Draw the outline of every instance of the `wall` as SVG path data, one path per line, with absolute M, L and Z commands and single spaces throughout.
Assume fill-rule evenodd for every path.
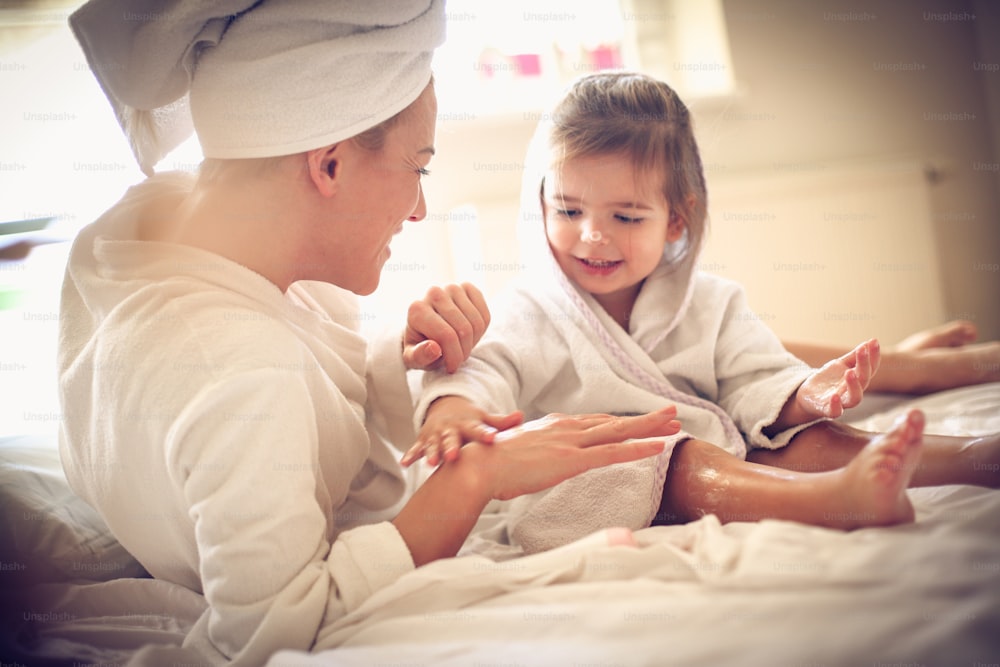
M 765 178 L 768 192 L 758 200 L 742 200 L 741 206 L 766 213 L 780 206 L 782 178 L 792 187 L 806 175 L 814 185 L 829 175 L 827 201 L 834 201 L 846 170 L 884 171 L 887 178 L 904 163 L 918 176 L 926 167 L 932 173 L 923 183 L 927 206 L 885 210 L 883 204 L 851 204 L 860 224 L 842 225 L 844 234 L 872 246 L 866 236 L 876 224 L 894 230 L 891 236 L 877 229 L 878 244 L 854 270 L 853 282 L 831 263 L 819 281 L 814 300 L 875 295 L 874 305 L 856 309 L 868 313 L 871 332 L 891 340 L 900 336 L 900 326 L 928 327 L 941 319 L 960 317 L 976 320 L 984 337 L 1000 338 L 1000 202 L 998 196 L 997 110 L 1000 55 L 992 35 L 1000 34 L 999 3 L 890 0 L 860 5 L 844 1 L 731 0 L 723 2 L 738 93 L 726 99 L 690 100 L 707 169 L 711 197 L 723 207 L 727 192 L 740 191 L 741 180 Z M 492 119 L 454 114 L 440 118 L 437 153 L 426 188 L 431 208 L 430 220 L 411 227 L 394 245 L 395 261 L 425 261 L 426 274 L 459 276 L 429 255 L 428 247 L 445 240 L 462 219 L 448 212 L 463 204 L 475 203 L 484 247 L 458 262 L 485 269 L 471 272 L 491 293 L 507 283 L 518 263 L 512 237 L 523 150 L 535 123 L 529 116 Z M 753 252 L 783 262 L 802 253 L 831 230 L 809 227 L 838 223 L 834 210 L 812 210 L 796 233 L 769 227 L 764 216 Z M 802 318 L 802 305 L 786 297 L 770 323 L 779 333 L 847 343 L 857 338 L 857 328 L 831 325 L 822 315 Z M 752 303 L 766 300 L 753 286 L 775 284 L 774 262 L 761 261 L 754 270 L 733 275 L 749 286 Z M 385 298 L 403 301 L 416 291 L 416 281 L 387 272 Z M 720 211 L 713 207 L 714 229 L 710 244 L 724 243 Z M 896 306 L 893 312 L 872 310 L 886 303 Z M 929 278 L 936 284 L 926 295 L 923 290 Z M 922 308 L 924 296 L 939 304 Z

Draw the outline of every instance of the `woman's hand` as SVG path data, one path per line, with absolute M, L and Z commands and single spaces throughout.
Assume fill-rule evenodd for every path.
M 444 366 L 449 373 L 453 373 L 468 356 L 487 329 L 490 319 L 489 310 L 481 292 L 474 286 L 468 283 L 431 287 L 423 299 L 412 303 L 408 311 L 407 326 L 403 335 L 403 359 L 407 368 L 413 370 L 430 370 Z
M 648 439 L 677 434 L 680 429 L 675 407 L 671 406 L 649 414 L 632 417 L 615 417 L 607 415 L 552 415 L 497 434 L 492 445 L 474 442 L 465 447 L 460 459 L 440 466 L 416 491 L 392 522 L 409 548 L 415 565 L 456 554 L 490 499 L 507 499 L 543 490 L 590 469 L 649 457 L 663 451 L 664 442 Z
M 446 464 L 441 468 L 471 471 L 480 481 L 488 498 L 504 500 L 546 489 L 587 470 L 608 465 L 636 460 L 660 453 L 664 447 L 664 441 L 652 441 L 647 439 L 677 434 L 681 427 L 676 418 L 676 407 L 669 406 L 655 412 L 633 417 L 620 417 L 601 414 L 575 415 L 552 414 L 496 434 L 491 445 L 475 442 L 466 445 L 461 459 Z
M 433 466 L 445 461 L 453 461 L 458 458 L 460 448 L 468 442 L 477 441 L 487 444 L 492 443 L 496 433 L 519 425 L 523 422 L 523 413 L 516 411 L 508 415 L 489 414 L 475 406 L 471 401 L 459 396 L 443 396 L 432 403 L 414 445 L 402 456 L 401 465 L 407 466 L 423 457 Z
M 867 388 L 880 363 L 880 353 L 878 340 L 872 339 L 861 344 L 843 356 L 827 363 L 808 377 L 798 389 L 795 396 L 795 407 L 804 415 L 799 423 L 822 417 L 836 418 L 842 415 L 845 409 L 854 407 L 860 403 Z

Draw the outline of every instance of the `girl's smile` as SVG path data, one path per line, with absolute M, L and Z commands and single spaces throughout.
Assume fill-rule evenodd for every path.
M 614 154 L 572 158 L 549 170 L 545 176 L 542 201 L 546 236 L 554 257 L 566 276 L 593 296 L 620 324 L 631 309 L 642 283 L 660 263 L 666 243 L 678 240 L 683 233 L 683 223 L 671 213 L 663 191 L 664 177 L 661 172 L 637 172 L 629 156 Z
M 610 275 L 625 263 L 621 260 L 605 260 L 577 257 L 577 261 L 582 265 L 583 271 L 591 275 L 600 276 L 606 276 Z

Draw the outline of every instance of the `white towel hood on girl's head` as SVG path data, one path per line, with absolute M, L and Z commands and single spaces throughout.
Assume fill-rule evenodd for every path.
M 521 263 L 524 268 L 523 272 L 534 285 L 555 282 L 580 308 L 603 312 L 601 306 L 587 293 L 581 290 L 564 275 L 553 256 L 545 235 L 540 195 L 545 173 L 550 166 L 551 152 L 548 142 L 552 125 L 552 113 L 544 114 L 530 142 L 524 163 L 517 231 Z M 664 248 L 663 258 L 651 278 L 670 273 L 670 280 L 648 280 L 640 292 L 635 305 L 629 333 L 647 351 L 651 350 L 673 330 L 686 313 L 693 287 L 693 278 L 701 248 L 686 249 L 687 237 L 686 233 L 681 240 Z
M 243 158 L 285 155 L 317 148 L 356 135 L 401 111 L 418 96 L 430 80 L 432 51 L 445 40 L 444 0 L 155 0 L 90 0 L 72 15 L 69 21 L 101 86 L 111 102 L 143 171 L 150 175 L 156 163 L 195 131 L 207 158 Z

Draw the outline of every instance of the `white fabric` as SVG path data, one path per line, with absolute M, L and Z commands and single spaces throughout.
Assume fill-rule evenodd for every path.
M 335 143 L 377 125 L 408 106 L 429 83 L 432 50 L 443 42 L 445 30 L 444 0 L 248 0 L 91 0 L 72 15 L 70 21 L 92 70 L 112 104 L 142 169 L 149 175 L 157 162 L 196 130 L 206 158 L 249 158 L 291 154 Z
M 268 667 L 320 666 L 516 664 L 530 666 L 585 664 L 644 666 L 668 663 L 743 667 L 747 665 L 969 665 L 997 663 L 996 627 L 1000 626 L 1000 492 L 967 485 L 910 490 L 918 519 L 911 525 L 843 532 L 781 521 L 720 524 L 711 515 L 687 525 L 644 529 L 637 534 L 642 548 L 608 547 L 600 535 L 537 556 L 497 563 L 479 556 L 443 560 L 403 576 L 333 624 L 312 651 L 281 650 L 267 661 Z M 30 628 L 25 645 L 6 651 L 7 661 L 42 665 L 42 657 L 89 663 L 151 665 L 204 663 L 196 653 L 178 647 L 204 608 L 204 598 L 168 582 L 148 579 L 123 579 L 91 585 L 46 585 L 14 619 Z M 899 402 L 857 426 L 887 424 L 910 408 L 924 408 L 930 433 L 980 435 L 1000 431 L 1000 383 L 966 388 Z M 37 622 L 21 617 L 26 607 L 43 615 Z
M 754 447 L 781 447 L 806 424 L 769 438 L 762 434 L 811 370 L 783 348 L 775 334 L 753 313 L 741 288 L 731 281 L 696 271 L 697 247 L 688 247 L 687 237 L 665 250 L 662 262 L 644 282 L 631 313 L 628 332 L 618 325 L 591 296 L 578 288 L 561 272 L 546 242 L 539 194 L 545 166 L 545 119 L 529 148 L 523 185 L 519 231 L 528 270 L 497 310 L 488 331 L 464 366 L 454 374 L 427 373 L 414 417 L 417 428 L 421 424 L 431 401 L 446 394 L 464 396 L 488 411 L 504 413 L 520 408 L 530 420 L 552 412 L 637 414 L 675 403 L 684 432 L 669 439 L 665 452 L 659 457 L 591 471 L 549 490 L 510 502 L 507 521 L 478 536 L 485 541 L 475 547 L 495 557 L 532 553 L 565 544 L 603 527 L 620 526 L 637 529 L 649 526 L 659 506 L 670 455 L 676 442 L 689 436 L 708 441 L 743 459 L 747 441 Z
M 222 257 L 187 246 L 136 240 L 137 224 L 152 211 L 171 211 L 194 183 L 192 176 L 164 173 L 133 188 L 117 206 L 79 234 L 71 253 L 63 293 L 58 367 L 64 415 L 59 441 L 70 486 L 100 512 L 112 532 L 152 575 L 205 595 L 210 607 L 188 640 L 214 661 L 233 657 L 246 664 L 261 664 L 278 646 L 308 648 L 322 628 L 413 567 L 407 547 L 391 523 L 369 525 L 400 499 L 405 485 L 393 452 L 365 425 L 370 383 L 382 397 L 407 394 L 399 335 L 385 343 L 395 346 L 368 378 L 367 345 L 356 329 L 359 321 L 355 297 L 331 285 L 297 282 L 285 294 L 264 278 Z M 409 420 L 409 401 L 397 408 Z
M 686 317 L 647 354 L 588 297 L 568 298 L 565 292 L 533 282 L 513 292 L 495 315 L 490 328 L 465 365 L 454 374 L 428 373 L 415 411 L 418 424 L 432 401 L 443 395 L 463 395 L 484 409 L 500 413 L 523 409 L 528 420 L 553 412 L 635 414 L 675 404 L 684 432 L 670 439 L 671 446 L 660 457 L 591 471 L 547 491 L 511 501 L 503 530 L 480 536 L 489 542 L 478 546 L 496 557 L 553 548 L 601 528 L 620 525 L 635 529 L 648 526 L 658 508 L 673 442 L 692 436 L 712 443 L 741 458 L 746 455 L 744 433 L 754 447 L 782 447 L 798 429 L 789 430 L 771 440 L 761 430 L 773 422 L 790 395 L 810 370 L 784 350 L 776 336 L 752 315 L 741 289 L 730 281 L 698 273 Z M 647 282 L 643 294 L 669 288 L 669 273 L 661 273 L 660 282 Z M 633 314 L 641 319 L 655 305 L 655 299 L 640 299 Z M 517 545 L 518 549 L 492 549 L 494 542 Z

